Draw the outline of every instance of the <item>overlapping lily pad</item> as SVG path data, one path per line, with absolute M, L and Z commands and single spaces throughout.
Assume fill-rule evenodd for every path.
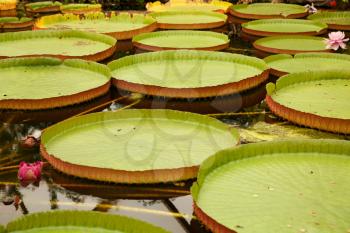
M 118 89 L 155 96 L 175 98 L 197 98 L 223 96 L 241 92 L 256 87 L 266 81 L 268 77 L 268 70 L 265 62 L 257 58 L 236 54 L 217 52 L 186 50 L 177 50 L 175 51 L 164 51 L 134 55 L 125 57 L 112 62 L 108 64 L 114 78 L 114 84 Z
M 101 4 L 68 4 L 64 5 L 62 5 L 60 6 L 60 10 L 63 14 L 64 13 L 83 14 L 91 12 L 101 12 L 102 8 Z
M 194 211 L 198 218 L 210 229 L 214 232 L 244 232 L 248 233 L 265 232 L 276 232 L 283 233 L 298 232 L 339 233 L 346 232 L 349 228 L 350 220 L 350 189 L 347 185 L 350 181 L 350 142 L 339 140 L 323 140 L 297 140 L 250 144 L 219 152 L 202 163 L 196 183 L 192 186 L 191 190 L 195 205 Z
M 43 13 L 58 12 L 60 11 L 60 7 L 62 4 L 61 2 L 57 1 L 42 1 L 40 2 L 35 2 L 26 4 L 25 7 L 26 11 L 32 13 Z
M 192 10 L 211 11 L 226 12 L 229 7 L 233 4 L 225 1 L 218 0 L 214 0 L 210 2 L 196 1 L 171 1 L 171 0 L 165 4 L 163 4 L 159 1 L 147 3 L 146 7 L 148 11 L 154 12 L 165 11 L 177 11 Z
M 308 36 L 297 35 L 293 36 L 276 36 L 266 37 L 256 40 L 252 45 L 257 49 L 267 53 L 276 54 L 282 53 L 287 54 L 293 54 L 311 52 L 331 52 L 331 50 L 326 48 L 326 44 L 324 38 L 320 37 L 312 36 Z
M 63 61 L 55 58 L 16 58 L 0 60 L 0 109 L 30 110 L 49 109 L 71 105 L 87 101 L 107 93 L 110 86 L 110 73 L 107 67 L 99 64 L 82 60 L 67 60 Z
M 260 19 L 281 18 L 302 18 L 308 15 L 307 9 L 302 6 L 293 4 L 277 3 L 255 3 L 253 4 L 240 4 L 232 6 L 229 10 L 229 13 L 236 17 L 248 19 Z
M 168 110 L 124 110 L 117 112 L 103 112 L 72 118 L 46 129 L 41 138 L 41 155 L 55 168 L 67 174 L 96 180 L 120 183 L 149 183 L 172 182 L 180 180 L 191 179 L 196 176 L 198 167 L 201 162 L 216 151 L 237 145 L 238 135 L 235 129 L 230 128 L 225 124 L 215 119 L 197 114 Z
M 141 33 L 154 31 L 157 27 L 157 23 L 152 17 L 141 14 L 137 14 L 121 13 L 117 15 L 113 12 L 108 18 L 103 12 L 98 12 L 96 13 L 89 13 L 82 16 L 71 14 L 66 14 L 62 15 L 60 14 L 42 17 L 36 22 L 35 27 L 37 29 L 70 29 L 101 33 L 112 36 L 119 40 L 131 39 L 134 36 Z
M 171 11 L 167 12 L 154 12 L 149 14 L 156 19 L 159 28 L 164 29 L 211 29 L 220 27 L 226 25 L 227 16 L 224 14 L 215 12 L 205 11 Z
M 207 31 L 176 30 L 171 30 L 169 31 L 163 31 L 148 33 L 141 34 L 133 38 L 133 45 L 140 49 L 148 51 L 170 50 L 173 49 L 185 49 L 208 50 L 223 50 L 229 46 L 229 41 L 228 36 L 224 34 Z
M 350 70 L 350 55 L 330 53 L 301 53 L 294 56 L 283 54 L 269 56 L 264 59 L 267 63 L 270 68 L 271 68 L 270 73 L 278 77 L 284 75 L 288 73 L 294 73 L 308 71 L 317 71 L 337 69 L 338 70 Z
M 251 35 L 260 36 L 265 36 L 288 35 L 317 35 L 324 34 L 327 30 L 327 24 L 313 21 L 297 19 L 264 19 L 252 21 L 242 24 L 242 28 L 243 32 Z
M 332 132 L 350 134 L 350 102 L 348 101 L 350 97 L 349 86 L 350 88 L 350 72 L 346 70 L 333 70 L 326 71 L 319 71 L 295 73 L 284 76 L 279 79 L 275 85 L 271 83 L 267 85 L 268 94 L 266 98 L 267 103 L 272 112 L 281 117 L 297 124 L 319 129 Z
M 329 12 L 323 11 L 325 12 L 319 12 L 315 14 L 309 16 L 308 19 L 328 24 L 329 29 L 340 30 L 350 30 L 350 12 L 348 11 L 339 11 Z
M 26 215 L 18 219 L 11 222 L 7 225 L 7 232 L 26 233 L 41 233 L 45 232 L 66 233 L 76 233 L 80 232 L 93 233 L 130 233 L 134 232 L 145 233 L 169 233 L 169 232 L 161 228 L 145 222 L 124 216 L 88 211 L 51 211 L 49 212 L 42 212 Z
M 26 28 L 30 28 L 33 26 L 34 22 L 32 18 L 24 17 L 20 18 L 14 17 L 1 17 L 0 20 L 0 28 L 3 30 L 9 30 L 13 29 L 14 30 L 18 29 L 18 30 Z
M 47 30 L 45 31 L 32 31 L 8 33 L 0 34 L 0 58 L 40 56 L 48 56 L 57 57 L 62 59 L 71 58 L 82 58 L 88 60 L 100 61 L 112 55 L 116 48 L 116 40 L 112 37 L 95 33 L 71 30 Z

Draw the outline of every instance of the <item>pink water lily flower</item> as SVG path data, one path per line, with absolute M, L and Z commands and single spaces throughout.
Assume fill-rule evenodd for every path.
M 38 161 L 34 163 L 27 163 L 22 161 L 19 166 L 18 174 L 18 178 L 21 182 L 28 183 L 39 181 L 41 177 L 41 173 L 42 169 L 44 163 L 42 161 Z
M 346 43 L 349 39 L 350 38 L 345 38 L 345 33 L 340 31 L 336 31 L 338 32 L 332 32 L 328 34 L 329 38 L 330 39 L 325 39 L 326 47 L 326 49 L 330 49 L 337 50 L 340 48 L 345 49 L 346 47 L 345 41 Z

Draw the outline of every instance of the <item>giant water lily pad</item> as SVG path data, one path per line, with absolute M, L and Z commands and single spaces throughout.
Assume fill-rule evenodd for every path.
M 233 4 L 225 1 L 217 0 L 212 1 L 209 3 L 201 1 L 172 1 L 170 0 L 170 1 L 164 4 L 158 1 L 154 2 L 148 2 L 146 6 L 147 10 L 152 12 L 167 11 L 178 11 L 191 10 L 212 11 L 219 11 L 226 12 L 229 7 Z
M 308 19 L 328 24 L 329 29 L 340 30 L 350 30 L 350 12 L 348 11 L 342 11 L 344 12 L 339 11 L 335 11 L 333 12 L 319 12 L 315 14 L 309 16 Z
M 306 8 L 302 6 L 298 5 L 291 4 L 277 3 L 256 3 L 252 4 L 240 4 L 232 6 L 229 10 L 230 14 L 237 17 L 241 18 L 252 19 L 259 19 L 280 18 L 300 18 L 305 17 L 308 13 Z
M 190 98 L 213 97 L 233 94 L 253 88 L 266 81 L 268 77 L 268 70 L 265 62 L 257 58 L 242 55 L 219 52 L 186 50 L 178 50 L 176 51 L 164 51 L 134 55 L 125 57 L 112 62 L 108 64 L 114 78 L 114 85 L 120 89 L 149 95 L 178 98 Z
M 34 56 L 50 56 L 64 59 L 69 58 L 82 58 L 88 60 L 100 61 L 112 55 L 116 48 L 115 46 L 116 40 L 109 36 L 95 33 L 69 30 L 56 30 L 54 31 L 48 30 L 46 31 L 32 31 L 8 33 L 0 34 L 0 58 Z
M 7 226 L 7 232 L 26 233 L 78 233 L 82 232 L 87 233 L 131 233 L 135 232 L 144 233 L 169 233 L 169 232 L 161 228 L 145 222 L 124 216 L 88 211 L 51 211 L 49 212 L 41 212 L 27 215 L 10 222 Z
M 30 28 L 33 26 L 34 22 L 32 18 L 24 17 L 20 18 L 14 17 L 1 17 L 0 20 L 0 28 L 5 29 L 15 29 L 26 28 Z
M 167 110 L 124 110 L 117 112 L 105 112 L 76 117 L 57 124 L 44 131 L 41 140 L 41 153 L 53 167 L 65 173 L 72 175 L 96 180 L 123 183 L 148 183 L 171 182 L 179 180 L 190 179 L 196 176 L 198 167 L 201 162 L 216 151 L 237 145 L 238 137 L 237 132 L 218 120 L 201 115 L 190 113 Z
M 277 76 L 281 76 L 290 73 L 294 73 L 308 71 L 317 71 L 337 69 L 338 70 L 350 70 L 350 55 L 330 53 L 301 53 L 294 56 L 283 54 L 274 55 L 264 58 L 271 70 L 269 72 Z
M 37 29 L 70 29 L 86 31 L 106 34 L 114 37 L 119 40 L 131 39 L 134 36 L 140 33 L 154 31 L 157 27 L 156 21 L 152 17 L 141 14 L 134 14 L 122 13 L 117 15 L 113 12 L 110 17 L 106 17 L 104 13 L 100 12 L 96 13 L 91 13 L 80 16 L 72 14 L 66 14 L 62 15 L 60 14 L 42 17 L 36 22 L 35 27 Z
M 257 36 L 264 36 L 285 35 L 319 35 L 325 33 L 327 30 L 327 24 L 319 22 L 312 21 L 299 19 L 264 19 L 260 20 L 256 20 L 252 21 L 242 24 L 242 30 L 246 33 Z
M 62 4 L 62 3 L 58 1 L 52 2 L 54 1 L 40 1 L 42 2 L 37 2 L 29 3 L 25 5 L 26 11 L 34 13 L 43 13 L 56 12 L 60 11 L 60 7 Z
M 30 110 L 49 109 L 76 104 L 101 96 L 109 91 L 110 82 L 110 73 L 107 67 L 103 65 L 82 60 L 67 60 L 63 61 L 53 58 L 17 58 L 13 59 L 8 59 L 0 60 L 0 109 L 21 109 Z
M 208 29 L 217 28 L 225 25 L 227 18 L 225 14 L 215 12 L 203 11 L 172 11 L 168 12 L 158 12 L 150 13 L 150 15 L 156 19 L 159 28 L 166 29 Z
M 266 98 L 267 103 L 272 112 L 281 117 L 298 124 L 333 132 L 350 134 L 350 101 L 349 103 L 350 94 L 349 90 L 350 86 L 350 72 L 346 70 L 330 70 L 328 71 L 321 71 L 305 72 L 290 74 L 282 77 L 277 81 L 276 86 L 272 83 L 267 85 L 268 94 Z
M 326 233 L 332 232 L 337 233 L 348 232 L 350 223 L 350 188 L 348 184 L 350 180 L 350 142 L 339 140 L 323 140 L 296 140 L 249 144 L 240 147 L 219 152 L 205 161 L 200 168 L 197 181 L 191 189 L 195 204 L 195 213 L 200 220 L 214 232 L 231 232 L 254 233 L 258 232 L 273 233 L 311 232 Z
M 172 30 L 168 31 L 163 31 L 148 33 L 141 34 L 133 38 L 133 43 L 136 47 L 144 50 L 153 51 L 165 50 L 174 49 L 186 49 L 209 50 L 223 50 L 229 46 L 229 41 L 228 36 L 224 34 L 207 31 L 176 30 Z
M 274 36 L 262 38 L 255 41 L 252 45 L 257 49 L 269 53 L 277 53 L 294 54 L 306 52 L 329 52 L 332 50 L 326 49 L 325 39 L 321 37 L 311 36 L 295 36 L 289 35 L 291 36 Z
M 64 5 L 62 5 L 60 6 L 60 10 L 63 14 L 64 13 L 83 14 L 91 12 L 101 12 L 102 8 L 101 4 L 68 4 Z

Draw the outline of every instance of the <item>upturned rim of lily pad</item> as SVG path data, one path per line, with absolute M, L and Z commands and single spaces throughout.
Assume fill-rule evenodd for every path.
M 289 19 L 298 18 L 302 18 L 308 15 L 308 12 L 306 8 L 302 6 L 294 4 L 278 3 L 254 3 L 252 4 L 238 4 L 230 7 L 228 11 L 230 14 L 236 17 L 246 19 L 261 19 L 282 18 L 291 18 Z M 260 13 L 248 13 L 240 12 L 241 8 L 242 9 L 258 7 L 261 6 L 270 6 L 271 8 L 282 7 L 290 8 L 294 8 L 296 9 L 296 13 L 286 14 L 272 14 L 265 11 Z
M 299 35 L 282 35 L 280 36 L 274 36 L 264 37 L 257 40 L 253 42 L 253 47 L 258 50 L 271 54 L 291 54 L 293 55 L 298 53 L 319 52 L 332 52 L 332 49 L 327 49 L 325 44 L 323 40 L 324 40 L 324 38 L 315 36 Z M 299 49 L 301 50 L 292 49 L 280 48 L 267 46 L 263 45 L 267 42 L 283 40 L 285 39 L 293 39 L 310 40 L 314 40 L 318 42 L 320 42 L 325 45 L 324 49 L 320 50 L 316 49 L 311 50 L 307 50 Z
M 219 222 L 218 220 L 206 213 L 204 206 L 199 206 L 198 202 L 201 189 L 206 182 L 206 179 L 215 173 L 220 168 L 224 169 L 230 164 L 235 163 L 237 168 L 240 162 L 248 161 L 252 159 L 260 160 L 267 155 L 276 154 L 276 156 L 281 157 L 285 154 L 310 153 L 320 152 L 326 154 L 336 154 L 342 156 L 344 155 L 350 157 L 350 144 L 348 141 L 331 139 L 316 139 L 290 140 L 280 140 L 268 142 L 263 142 L 247 144 L 233 148 L 222 150 L 211 156 L 202 163 L 199 169 L 196 182 L 194 182 L 191 188 L 191 192 L 194 202 L 194 213 L 201 222 L 213 232 L 222 233 L 237 233 L 242 226 L 238 225 L 233 229 Z M 235 200 L 233 195 L 231 200 L 222 200 L 223 204 L 228 201 L 234 202 Z M 240 171 L 248 169 L 247 163 L 245 168 Z M 256 175 L 254 179 L 260 179 Z M 245 216 L 249 219 L 249 214 Z M 256 168 L 259 164 L 255 163 Z M 232 184 L 237 186 L 240 184 Z M 205 191 L 209 191 L 208 187 Z M 249 172 L 245 174 L 248 176 Z M 287 199 L 283 198 L 285 202 Z M 236 221 L 233 218 L 232 221 Z
M 327 23 L 329 29 L 336 30 L 340 30 L 340 31 L 344 30 L 346 31 L 350 31 L 350 12 L 348 11 L 322 11 L 323 12 L 318 12 L 314 14 L 308 16 L 307 19 L 311 20 L 316 21 Z M 334 22 L 339 18 L 342 19 L 348 19 L 347 23 L 338 23 Z M 332 20 L 327 22 L 326 18 L 327 19 L 334 19 Z
M 106 94 L 109 92 L 110 84 L 110 73 L 108 68 L 104 65 L 93 62 L 83 60 L 75 59 L 59 60 L 61 59 L 46 57 L 42 57 L 38 58 L 12 58 L 0 60 L 0 69 L 3 68 L 27 67 L 44 66 L 65 66 L 69 68 L 79 69 L 92 72 L 103 75 L 106 80 L 103 85 L 78 93 L 62 96 L 39 99 L 4 99 L 0 100 L 0 109 L 5 110 L 44 110 L 68 106 L 85 102 L 89 100 L 97 98 Z M 38 88 L 46 88 L 44 87 L 35 87 Z
M 349 61 L 350 63 L 350 55 L 333 53 L 326 53 L 320 52 L 318 53 L 299 53 L 294 55 L 286 54 L 277 54 L 266 57 L 263 60 L 267 63 L 270 68 L 270 74 L 274 75 L 275 76 L 280 77 L 289 73 L 285 70 L 280 70 L 270 65 L 270 63 L 272 63 L 275 61 L 283 61 L 283 60 L 288 63 L 288 61 L 290 61 L 294 59 L 298 59 L 303 60 L 303 59 L 322 58 L 331 59 L 334 61 L 334 65 L 335 65 L 339 62 L 344 61 Z M 314 65 L 318 65 L 320 64 L 316 64 Z
M 34 13 L 43 13 L 58 12 L 60 11 L 60 7 L 62 4 L 61 2 L 57 1 L 44 1 L 40 2 L 36 2 L 30 3 L 25 4 L 25 8 L 27 12 Z
M 112 56 L 116 49 L 116 44 L 117 40 L 110 36 L 96 33 L 86 32 L 75 30 L 39 30 L 35 31 L 12 32 L 0 34 L 0 43 L 4 41 L 12 41 L 35 38 L 39 38 L 42 39 L 55 37 L 60 38 L 66 37 L 81 38 L 89 40 L 101 42 L 106 44 L 110 47 L 99 52 L 92 54 L 78 55 L 72 56 L 60 54 L 28 54 L 21 56 L 8 56 L 4 55 L 0 56 L 0 59 L 10 58 L 29 57 L 52 57 L 62 59 L 81 59 L 93 61 L 100 61 Z
M 207 29 L 211 29 L 218 28 L 225 25 L 227 20 L 227 15 L 220 13 L 216 12 L 204 11 L 196 11 L 191 10 L 187 11 L 173 11 L 155 12 L 149 13 L 149 15 L 156 19 L 159 28 L 162 29 L 181 29 L 186 30 Z M 176 21 L 166 22 L 161 23 L 157 18 L 157 17 L 166 16 L 180 16 L 183 15 L 192 15 L 197 17 L 198 15 L 210 16 L 217 19 L 214 20 L 213 18 L 212 22 L 202 23 L 177 23 Z
M 268 36 L 289 35 L 307 35 L 312 36 L 325 34 L 327 31 L 328 26 L 325 23 L 307 20 L 299 19 L 280 19 L 276 18 L 274 19 L 263 19 L 251 21 L 242 24 L 242 31 L 248 34 L 252 35 L 265 37 Z M 265 24 L 276 25 L 276 29 L 278 27 L 283 27 L 284 24 L 310 25 L 317 27 L 320 30 L 316 30 L 293 32 L 280 32 L 270 31 L 262 29 L 261 30 L 248 28 L 252 25 L 258 26 L 259 25 L 263 25 Z
M 129 217 L 93 211 L 62 210 L 57 210 L 55 211 L 39 212 L 23 216 L 8 223 L 6 228 L 6 232 L 25 232 L 29 230 L 44 228 L 65 227 L 78 227 L 89 228 L 104 229 L 112 231 L 151 233 L 169 233 L 167 230 L 146 222 Z
M 350 119 L 344 118 L 327 117 L 307 112 L 307 108 L 303 111 L 297 110 L 290 107 L 284 105 L 273 99 L 273 95 L 284 89 L 296 84 L 302 85 L 303 83 L 312 82 L 320 80 L 345 79 L 346 80 L 350 79 L 350 75 L 348 71 L 344 70 L 328 70 L 326 71 L 309 71 L 297 73 L 293 73 L 283 76 L 277 80 L 276 84 L 270 83 L 266 84 L 267 94 L 265 100 L 269 108 L 274 114 L 295 124 L 301 125 L 330 132 L 337 133 L 350 134 Z
M 179 49 L 188 49 L 199 50 L 216 51 L 223 50 L 229 47 L 229 40 L 227 35 L 210 31 L 205 31 L 183 30 L 170 30 L 168 31 L 162 31 L 147 33 L 143 33 L 134 37 L 132 41 L 134 46 L 140 49 L 148 51 L 176 50 Z M 178 36 L 187 36 L 190 41 L 191 36 L 200 36 L 203 38 L 209 38 L 207 39 L 213 38 L 221 41 L 222 42 L 211 46 L 201 46 L 201 41 L 198 41 L 198 43 L 195 47 L 189 48 L 183 48 L 181 44 L 178 44 L 178 47 L 172 47 L 168 46 L 166 47 L 155 45 L 148 44 L 147 42 L 142 41 L 151 38 L 155 38 L 160 39 L 167 40 L 168 37 L 173 37 Z
M 154 96 L 158 96 L 172 98 L 204 98 L 229 95 L 239 93 L 256 87 L 263 83 L 268 79 L 269 71 L 268 67 L 263 60 L 253 57 L 242 55 L 222 52 L 186 50 L 168 50 L 149 53 L 145 53 L 129 56 L 110 62 L 108 65 L 112 73 L 112 84 L 119 89 L 144 94 Z M 137 66 L 137 64 L 149 61 L 163 61 L 164 59 L 173 60 L 203 60 L 228 61 L 257 68 L 262 71 L 254 77 L 247 77 L 240 81 L 223 83 L 210 86 L 185 88 L 165 87 L 143 83 L 137 83 L 125 80 L 120 77 L 113 77 L 113 70 L 120 69 L 127 66 Z
M 122 31 L 100 33 L 111 36 L 119 40 L 128 40 L 141 33 L 145 33 L 155 31 L 158 27 L 157 22 L 151 17 L 147 15 L 143 14 L 122 13 L 118 13 L 113 12 L 106 16 L 103 12 L 92 12 L 84 14 L 78 15 L 70 13 L 64 14 L 59 14 L 44 16 L 37 20 L 34 25 L 34 30 L 38 30 L 51 29 L 50 25 L 52 24 L 66 22 L 74 21 L 81 22 L 91 20 L 99 20 L 103 21 L 116 22 L 120 21 L 124 22 L 128 21 L 132 24 L 134 22 L 142 22 L 145 26 L 139 28 Z
M 133 123 L 142 124 L 142 119 L 167 122 L 184 122 L 201 128 L 204 125 L 210 126 L 213 130 L 218 130 L 227 136 L 231 146 L 236 146 L 239 142 L 239 135 L 237 130 L 229 127 L 225 124 L 218 120 L 204 115 L 187 112 L 163 109 L 162 110 L 146 109 L 130 109 L 117 112 L 102 112 L 85 115 L 68 119 L 45 129 L 41 137 L 40 153 L 54 168 L 69 175 L 99 181 L 103 181 L 116 183 L 133 184 L 141 184 L 166 183 L 192 179 L 196 177 L 198 170 L 200 164 L 195 163 L 178 165 L 168 164 L 166 166 L 149 169 L 123 169 L 101 166 L 92 166 L 82 165 L 76 162 L 65 161 L 58 155 L 50 154 L 49 144 L 51 140 L 55 140 L 63 131 L 68 131 L 75 128 L 81 129 L 99 123 L 125 120 L 130 119 Z M 135 165 L 130 164 L 133 168 Z M 199 154 L 199 152 L 194 153 Z

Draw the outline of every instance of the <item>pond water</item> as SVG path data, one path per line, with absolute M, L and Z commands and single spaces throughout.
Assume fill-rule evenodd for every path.
M 120 185 L 88 181 L 68 176 L 53 170 L 49 165 L 45 166 L 42 179 L 38 184 L 25 187 L 20 185 L 17 178 L 17 166 L 21 160 L 29 162 L 40 159 L 39 150 L 23 150 L 19 144 L 20 139 L 35 129 L 43 129 L 50 124 L 45 123 L 33 124 L 22 124 L 0 123 L 0 224 L 5 224 L 25 214 L 56 209 L 87 210 L 99 211 L 125 215 L 149 222 L 173 232 L 179 233 L 186 232 L 206 232 L 193 215 L 192 199 L 188 192 L 192 181 L 182 182 L 173 184 L 132 186 L 128 185 Z M 264 103 L 240 111 L 244 113 L 222 116 L 218 116 L 221 120 L 239 129 L 243 143 L 273 140 L 281 138 L 338 138 L 350 140 L 348 136 L 331 134 L 310 129 L 297 127 L 276 118 L 268 113 Z M 254 51 L 248 43 L 233 34 L 231 45 L 227 52 L 253 55 Z M 133 52 L 117 52 L 113 59 L 131 54 Z

